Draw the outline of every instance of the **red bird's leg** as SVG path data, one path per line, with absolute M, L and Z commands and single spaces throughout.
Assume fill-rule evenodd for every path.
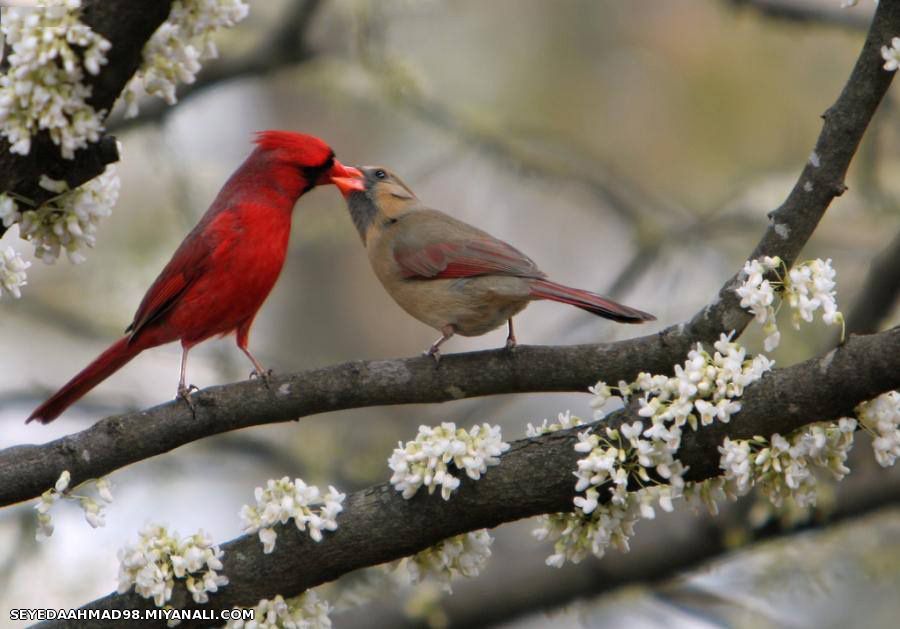
M 190 347 L 183 345 L 183 350 L 181 363 L 180 376 L 177 392 L 177 398 L 183 399 L 187 403 L 193 414 L 195 411 L 195 406 L 190 396 L 193 391 L 200 390 L 195 385 L 185 385 L 186 375 L 186 366 L 187 358 Z
M 442 344 L 453 336 L 455 332 L 455 328 L 451 323 L 441 328 L 442 336 L 434 342 L 426 352 L 424 352 L 424 355 L 433 357 L 436 363 L 439 363 L 441 357 L 439 349 L 440 345 Z
M 515 336 L 513 325 L 513 319 L 509 317 L 508 322 L 508 336 L 506 342 L 506 349 L 510 350 L 514 348 L 517 344 L 517 340 Z
M 236 338 L 238 347 L 244 352 L 254 366 L 254 371 L 250 373 L 250 378 L 257 377 L 261 379 L 269 388 L 270 384 L 270 377 L 273 373 L 271 369 L 267 370 L 262 365 L 252 354 L 248 348 L 250 322 L 238 327 Z

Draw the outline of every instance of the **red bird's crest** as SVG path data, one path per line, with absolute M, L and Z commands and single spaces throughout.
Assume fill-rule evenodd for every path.
M 326 165 L 334 156 L 331 148 L 324 142 L 315 136 L 288 131 L 276 130 L 265 130 L 257 133 L 254 141 L 261 149 L 269 151 L 279 151 L 283 153 L 285 158 L 298 165 L 320 167 Z

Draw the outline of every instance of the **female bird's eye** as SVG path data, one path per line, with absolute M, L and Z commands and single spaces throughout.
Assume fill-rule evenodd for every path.
M 374 176 L 378 179 L 382 179 L 382 180 L 387 178 L 387 175 L 385 171 L 381 169 L 379 169 L 374 172 Z

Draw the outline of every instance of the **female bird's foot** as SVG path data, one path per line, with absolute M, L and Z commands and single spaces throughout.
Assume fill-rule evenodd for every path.
M 434 360 L 436 364 L 439 364 L 441 358 L 441 354 L 439 348 L 437 344 L 433 344 L 427 351 L 423 352 L 423 356 L 431 356 Z
M 506 349 L 511 350 L 516 347 L 517 343 L 513 327 L 513 321 L 511 317 L 508 321 L 508 336 L 506 342 Z
M 441 328 L 442 336 L 434 342 L 426 352 L 424 352 L 424 355 L 433 357 L 436 364 L 439 364 L 441 356 L 439 349 L 441 345 L 455 334 L 456 330 L 455 326 L 451 324 L 447 324 Z

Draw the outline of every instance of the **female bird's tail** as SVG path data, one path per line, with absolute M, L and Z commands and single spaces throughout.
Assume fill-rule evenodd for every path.
M 568 287 L 548 280 L 534 279 L 530 283 L 532 297 L 536 299 L 545 299 L 570 304 L 599 316 L 623 323 L 638 323 L 657 320 L 654 315 L 626 306 L 589 291 Z
M 111 346 L 80 372 L 45 402 L 32 412 L 26 423 L 36 420 L 45 424 L 55 419 L 71 405 L 92 389 L 119 369 L 147 347 L 143 343 L 129 343 L 130 337 L 125 336 Z

